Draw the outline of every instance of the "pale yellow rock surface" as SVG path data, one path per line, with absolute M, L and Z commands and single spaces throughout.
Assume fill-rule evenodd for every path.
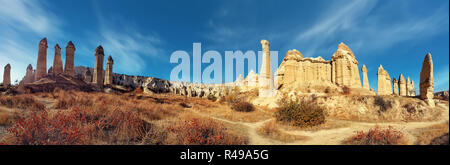
M 434 96 L 433 92 L 434 90 L 433 68 L 433 64 L 431 54 L 429 53 L 425 56 L 425 60 L 424 58 L 422 69 L 420 73 L 420 98 L 424 100 L 430 106 L 434 107 L 435 105 L 433 98 Z

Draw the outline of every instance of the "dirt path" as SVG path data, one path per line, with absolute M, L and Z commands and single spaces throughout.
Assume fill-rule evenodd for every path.
M 293 130 L 280 130 L 288 134 L 304 136 L 308 138 L 305 140 L 296 141 L 291 143 L 286 143 L 268 138 L 257 133 L 258 129 L 265 123 L 270 121 L 274 119 L 269 119 L 257 122 L 242 122 L 232 121 L 227 119 L 209 116 L 202 113 L 196 110 L 192 109 L 192 113 L 193 112 L 199 115 L 209 117 L 219 121 L 226 122 L 226 123 L 240 125 L 246 127 L 248 132 L 249 142 L 250 145 L 340 145 L 347 138 L 353 135 L 358 131 L 366 131 L 376 126 L 385 127 L 391 126 L 403 132 L 406 137 L 411 144 L 415 144 L 416 140 L 416 137 L 410 134 L 408 130 L 415 130 L 413 129 L 428 127 L 437 124 L 448 122 L 449 118 L 448 110 L 445 115 L 444 113 L 445 118 L 439 121 L 423 122 L 391 122 L 373 123 L 354 121 L 341 121 L 346 123 L 351 126 L 349 127 L 331 129 L 327 129 L 315 131 Z

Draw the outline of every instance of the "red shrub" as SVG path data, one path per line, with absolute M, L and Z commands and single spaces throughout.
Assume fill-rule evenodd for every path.
M 403 145 L 407 144 L 407 140 L 404 137 L 403 133 L 394 129 L 390 126 L 386 129 L 383 130 L 379 128 L 379 126 L 374 127 L 376 128 L 371 129 L 366 133 L 362 131 L 357 132 L 357 135 L 353 136 L 344 143 L 350 144 L 359 145 Z
M 78 109 L 74 109 L 74 110 L 66 114 L 59 112 L 51 118 L 45 110 L 39 112 L 33 113 L 27 118 L 23 118 L 18 119 L 16 123 L 12 127 L 8 128 L 8 132 L 13 134 L 17 138 L 16 143 L 24 145 L 57 145 L 84 144 L 87 131 L 80 125 L 79 121 L 84 121 L 84 115 Z
M 173 126 L 168 127 L 169 132 L 176 134 L 176 140 L 177 138 L 176 144 L 189 145 L 228 145 L 245 144 L 246 140 L 239 136 L 232 134 L 228 133 L 226 128 L 222 125 L 209 119 L 191 118 L 192 119 L 185 120 L 184 123 L 179 123 Z

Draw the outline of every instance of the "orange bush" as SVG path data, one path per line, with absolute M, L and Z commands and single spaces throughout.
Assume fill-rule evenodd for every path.
M 184 145 L 230 145 L 247 144 L 246 139 L 237 135 L 228 132 L 226 128 L 221 124 L 214 121 L 210 119 L 202 118 L 189 118 L 182 122 L 168 127 L 168 131 L 176 135 L 176 141 L 173 143 Z
M 404 136 L 402 132 L 393 129 L 393 127 L 389 126 L 388 129 L 382 129 L 381 130 L 379 126 L 374 127 L 376 128 L 371 129 L 366 133 L 362 131 L 356 132 L 358 133 L 354 136 L 345 141 L 346 144 L 361 145 L 403 145 L 407 144 L 407 141 Z

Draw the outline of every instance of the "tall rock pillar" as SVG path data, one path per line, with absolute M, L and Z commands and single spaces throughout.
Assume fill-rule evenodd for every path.
M 11 83 L 10 72 L 11 68 L 10 64 L 7 64 L 4 68 L 3 81 L 3 85 L 4 87 L 8 87 Z
M 381 64 L 378 69 L 377 76 L 377 89 L 378 95 L 389 95 L 393 94 L 392 86 L 391 83 L 391 79 L 387 71 L 385 71 Z
M 270 52 L 269 43 L 267 40 L 261 40 L 261 42 L 263 53 L 262 58 L 262 63 L 260 71 L 260 74 L 258 78 L 259 87 L 259 96 L 262 97 L 271 97 L 275 95 L 272 73 L 271 68 Z
M 407 95 L 406 92 L 407 94 L 406 85 L 406 81 L 403 75 L 401 74 L 400 73 L 398 85 L 399 87 L 399 95 L 402 96 L 407 96 Z
M 38 56 L 36 68 L 35 79 L 37 81 L 41 78 L 45 76 L 46 76 L 47 72 L 47 67 L 46 69 L 47 62 L 46 64 L 47 54 L 47 50 L 48 46 L 47 44 L 47 40 L 48 39 L 44 38 L 40 41 L 39 45 Z
M 399 94 L 398 86 L 398 82 L 397 82 L 396 78 L 394 78 L 392 84 L 393 82 L 393 94 L 396 96 L 400 95 Z
M 106 70 L 105 76 L 105 80 L 104 84 L 106 85 L 110 85 L 113 84 L 113 66 L 114 62 L 111 56 L 110 55 L 107 59 Z
M 104 51 L 102 47 L 103 46 L 98 46 L 95 51 L 95 65 L 93 77 L 93 83 L 100 87 L 104 86 L 103 85 L 103 67 L 104 55 Z
M 434 88 L 433 69 L 433 65 L 432 58 L 430 53 L 429 53 L 425 56 L 425 60 L 424 58 L 422 69 L 420 73 L 420 95 L 421 99 L 426 100 L 424 101 L 428 103 L 427 104 L 433 107 L 435 106 L 434 100 L 433 99 L 434 95 L 433 92 Z
M 54 75 L 56 75 L 62 73 L 63 73 L 63 69 L 61 55 L 61 49 L 57 43 L 55 46 L 55 54 L 53 64 L 52 71 Z
M 69 41 L 66 47 L 66 57 L 64 73 L 73 77 L 74 77 L 74 57 L 75 47 L 71 40 Z
M 332 64 L 332 82 L 340 86 L 344 86 L 356 88 L 360 88 L 361 86 L 361 82 L 359 74 L 358 63 L 352 51 L 348 46 L 341 42 L 338 46 L 337 50 L 333 55 L 331 60 Z
M 370 90 L 368 77 L 367 74 L 367 69 L 365 65 L 363 65 L 361 70 L 363 74 L 363 88 L 368 89 L 366 90 Z

